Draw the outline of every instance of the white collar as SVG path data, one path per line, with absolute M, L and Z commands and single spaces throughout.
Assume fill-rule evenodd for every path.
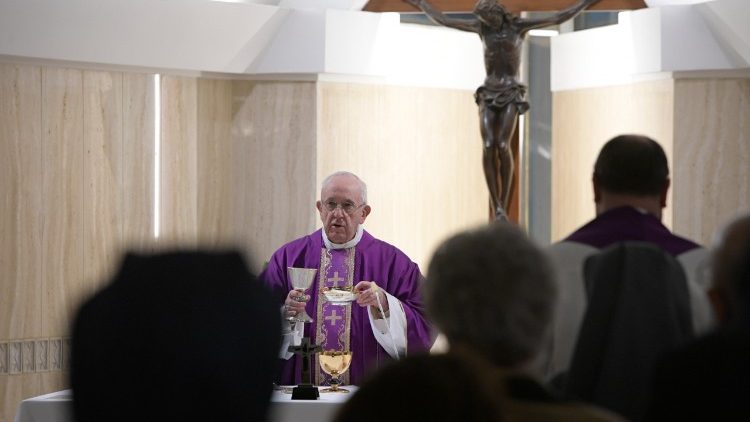
M 345 243 L 341 244 L 336 244 L 331 242 L 328 238 L 325 232 L 325 229 L 321 230 L 323 241 L 325 246 L 327 250 L 336 249 L 345 249 L 353 247 L 357 245 L 361 239 L 363 234 L 363 226 L 360 224 L 357 229 L 357 231 L 353 239 Z

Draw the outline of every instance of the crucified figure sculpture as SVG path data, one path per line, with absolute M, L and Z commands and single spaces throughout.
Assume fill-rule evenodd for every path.
M 479 109 L 480 129 L 483 140 L 483 169 L 495 218 L 505 220 L 514 166 L 510 143 L 516 127 L 518 116 L 529 110 L 529 104 L 525 100 L 526 87 L 517 80 L 520 64 L 520 55 L 521 45 L 528 30 L 561 23 L 574 17 L 586 8 L 600 0 L 581 0 L 568 8 L 548 17 L 529 19 L 519 17 L 507 12 L 505 8 L 494 0 L 478 0 L 471 18 L 455 18 L 444 15 L 425 0 L 403 0 L 420 9 L 435 23 L 441 25 L 478 34 L 483 43 L 486 77 L 483 85 L 479 87 L 475 93 L 475 100 Z

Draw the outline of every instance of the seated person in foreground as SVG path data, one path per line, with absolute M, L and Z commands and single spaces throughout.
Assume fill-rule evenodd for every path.
M 487 227 L 459 234 L 449 239 L 439 247 L 432 258 L 425 287 L 427 312 L 449 343 L 448 354 L 420 357 L 421 361 L 399 362 L 367 381 L 341 411 L 338 421 L 360 420 L 361 416 L 373 413 L 385 417 L 386 411 L 382 397 L 394 388 L 391 384 L 399 379 L 410 381 L 409 388 L 402 387 L 397 397 L 408 404 L 413 400 L 424 401 L 422 389 L 436 396 L 434 404 L 451 416 L 453 401 L 439 402 L 452 383 L 468 382 L 467 391 L 455 393 L 454 400 L 464 400 L 469 415 L 487 411 L 491 420 L 496 420 L 495 410 L 501 420 L 588 421 L 620 420 L 617 416 L 595 408 L 561 400 L 549 392 L 533 377 L 530 368 L 547 336 L 556 293 L 548 258 L 520 230 L 506 223 L 494 223 Z M 414 374 L 415 368 L 428 366 L 444 368 L 419 381 Z M 485 404 L 485 396 L 490 396 L 496 407 Z M 391 418 L 401 416 L 390 408 Z
M 381 369 L 371 379 L 367 380 L 344 405 L 335 418 L 334 422 L 467 421 L 501 422 L 502 418 L 499 405 L 476 372 L 469 367 L 463 360 L 453 355 L 426 355 L 408 357 Z M 404 403 L 397 407 L 393 405 L 394 399 Z
M 654 377 L 654 390 L 650 420 L 750 420 L 750 404 L 747 400 L 750 395 L 750 215 L 745 215 L 729 224 L 718 239 L 718 244 L 712 255 L 713 283 L 710 293 L 712 301 L 717 311 L 719 328 L 679 350 L 665 356 L 657 367 Z
M 302 357 L 288 352 L 289 345 L 299 345 L 304 334 L 324 350 L 352 351 L 351 369 L 341 377 L 343 384 L 359 384 L 368 370 L 374 370 L 380 365 L 409 354 L 428 350 L 432 342 L 429 324 L 424 318 L 420 293 L 422 278 L 419 267 L 397 248 L 372 236 L 362 226 L 372 209 L 367 202 L 367 187 L 361 179 L 349 172 L 337 172 L 327 177 L 322 183 L 320 200 L 315 203 L 323 225 L 322 229 L 286 244 L 274 253 L 260 278 L 274 293 L 285 317 L 293 317 L 305 310 L 312 319 L 312 323 L 297 323 L 290 327 L 287 321 L 281 349 L 282 368 L 280 378 L 280 384 L 297 384 L 301 383 Z M 295 290 L 288 275 L 288 267 L 317 269 L 313 283 L 307 291 Z M 352 289 L 356 292 L 356 302 L 348 306 L 339 306 L 325 299 L 324 290 L 333 287 Z M 316 361 L 311 365 L 314 385 L 326 384 L 331 380 Z
M 280 324 L 278 309 L 270 294 L 248 270 L 238 253 L 222 253 L 182 252 L 151 256 L 127 255 L 113 281 L 80 307 L 73 325 L 71 379 L 74 401 L 74 420 L 80 421 L 238 421 L 264 420 L 268 409 L 276 366 Z
M 621 135 L 607 142 L 601 150 L 594 166 L 593 179 L 593 190 L 596 209 L 596 218 L 581 227 L 561 242 L 550 246 L 549 251 L 557 277 L 560 294 L 560 301 L 554 317 L 552 340 L 546 354 L 544 366 L 545 376 L 548 380 L 568 371 L 583 317 L 587 306 L 583 274 L 585 259 L 618 242 L 632 241 L 649 242 L 676 258 L 683 267 L 687 280 L 693 332 L 698 333 L 707 331 L 712 325 L 714 319 L 706 291 L 709 287 L 702 284 L 701 273 L 704 268 L 707 251 L 694 242 L 671 233 L 661 222 L 663 209 L 666 205 L 667 193 L 670 186 L 669 171 L 666 155 L 660 145 L 648 137 L 635 135 Z

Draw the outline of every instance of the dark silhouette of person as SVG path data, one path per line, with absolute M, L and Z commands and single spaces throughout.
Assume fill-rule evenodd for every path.
M 421 354 L 407 357 L 381 369 L 365 382 L 337 413 L 334 422 L 427 421 L 442 420 L 499 422 L 503 420 L 499 403 L 477 373 L 457 356 L 451 355 L 433 355 Z M 394 399 L 406 401 L 407 405 L 393 407 Z
M 82 305 L 74 320 L 72 335 L 72 359 L 70 379 L 73 391 L 74 420 L 79 421 L 237 421 L 264 420 L 269 406 L 279 347 L 280 318 L 277 304 L 271 295 L 248 270 L 240 254 L 232 253 L 177 252 L 150 256 L 128 254 L 111 282 Z
M 734 220 L 726 226 L 719 236 L 711 257 L 712 285 L 709 291 L 719 322 L 717 329 L 683 347 L 664 356 L 657 366 L 654 375 L 650 420 L 750 420 L 750 404 L 747 399 L 750 392 L 750 215 L 746 214 Z
M 479 34 L 483 44 L 486 73 L 485 83 L 476 90 L 475 99 L 479 109 L 481 135 L 483 139 L 483 169 L 490 196 L 492 208 L 496 219 L 507 219 L 506 213 L 508 205 L 514 164 L 510 144 L 517 122 L 518 115 L 529 110 L 529 104 L 525 100 L 526 87 L 517 80 L 519 72 L 521 46 L 526 33 L 533 29 L 561 23 L 574 17 L 586 8 L 600 0 L 581 0 L 568 8 L 548 17 L 540 18 L 522 18 L 507 12 L 505 8 L 494 0 L 480 0 L 476 3 L 473 18 L 455 18 L 444 15 L 425 0 L 403 0 L 420 9 L 435 23 L 452 28 Z

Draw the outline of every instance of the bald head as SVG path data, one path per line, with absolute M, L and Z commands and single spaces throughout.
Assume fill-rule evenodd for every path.
M 595 163 L 593 175 L 594 194 L 598 215 L 616 207 L 629 206 L 643 209 L 661 219 L 662 208 L 666 207 L 667 192 L 670 184 L 669 171 L 666 154 L 660 145 L 652 139 L 645 136 L 628 134 L 615 137 L 606 143 L 601 150 Z
M 669 170 L 665 152 L 659 144 L 650 138 L 639 135 L 620 135 L 607 142 L 599 153 L 594 170 L 594 178 L 599 182 L 601 187 L 609 192 L 639 195 L 659 195 L 668 179 Z

